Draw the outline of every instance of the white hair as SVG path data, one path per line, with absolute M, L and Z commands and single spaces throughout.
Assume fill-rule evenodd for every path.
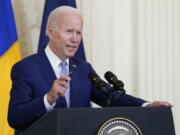
M 81 14 L 78 9 L 73 7 L 67 6 L 62 6 L 58 7 L 52 11 L 51 12 L 48 18 L 46 29 L 46 35 L 47 33 L 48 26 L 53 26 L 55 22 L 56 18 L 64 14 L 76 14 L 81 16 Z

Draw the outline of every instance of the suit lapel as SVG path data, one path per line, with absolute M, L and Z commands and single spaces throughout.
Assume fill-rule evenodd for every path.
M 38 53 L 39 58 L 38 56 L 38 62 L 39 66 L 41 69 L 40 70 L 45 79 L 46 81 L 47 79 L 47 83 L 51 86 L 53 82 L 56 78 L 56 76 L 50 63 L 44 51 L 42 51 Z
M 69 67 L 70 73 L 72 73 L 71 77 L 70 88 L 70 93 L 71 103 L 71 107 L 75 107 L 77 103 L 77 101 L 78 95 L 77 97 L 78 93 L 78 82 L 80 75 L 79 77 L 78 66 L 79 62 L 76 61 L 72 58 L 70 58 L 70 63 Z

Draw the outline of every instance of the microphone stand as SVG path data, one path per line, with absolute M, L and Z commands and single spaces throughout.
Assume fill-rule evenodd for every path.
M 123 87 L 119 90 L 114 90 L 113 86 L 112 88 L 110 88 L 105 92 L 104 93 L 106 97 L 107 101 L 107 106 L 110 107 L 113 105 L 111 104 L 121 96 L 125 94 L 125 89 Z M 120 92 L 113 98 L 110 94 L 115 91 L 116 91 Z
M 111 107 L 112 105 L 112 100 L 113 100 L 112 96 L 109 95 L 113 92 L 113 88 L 109 88 L 104 94 L 105 94 L 107 101 L 107 107 Z
M 125 90 L 122 86 L 122 88 L 118 90 L 115 90 L 119 92 L 113 99 L 113 101 L 117 100 L 120 96 L 124 95 L 126 91 Z

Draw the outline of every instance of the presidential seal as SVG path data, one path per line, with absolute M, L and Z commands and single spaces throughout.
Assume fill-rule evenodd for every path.
M 142 133 L 137 125 L 133 122 L 125 118 L 115 118 L 111 119 L 103 123 L 98 130 L 97 135 L 142 135 Z

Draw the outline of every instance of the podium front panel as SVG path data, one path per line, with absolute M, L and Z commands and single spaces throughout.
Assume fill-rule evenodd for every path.
M 164 107 L 114 107 L 110 108 L 78 108 L 64 109 L 60 109 L 54 110 L 45 116 L 40 120 L 37 122 L 22 135 L 79 135 L 96 135 L 98 130 L 102 125 L 102 124 L 111 119 L 116 118 L 123 118 L 133 122 L 139 128 L 143 135 L 175 135 L 174 125 L 173 120 L 171 109 L 172 108 Z

